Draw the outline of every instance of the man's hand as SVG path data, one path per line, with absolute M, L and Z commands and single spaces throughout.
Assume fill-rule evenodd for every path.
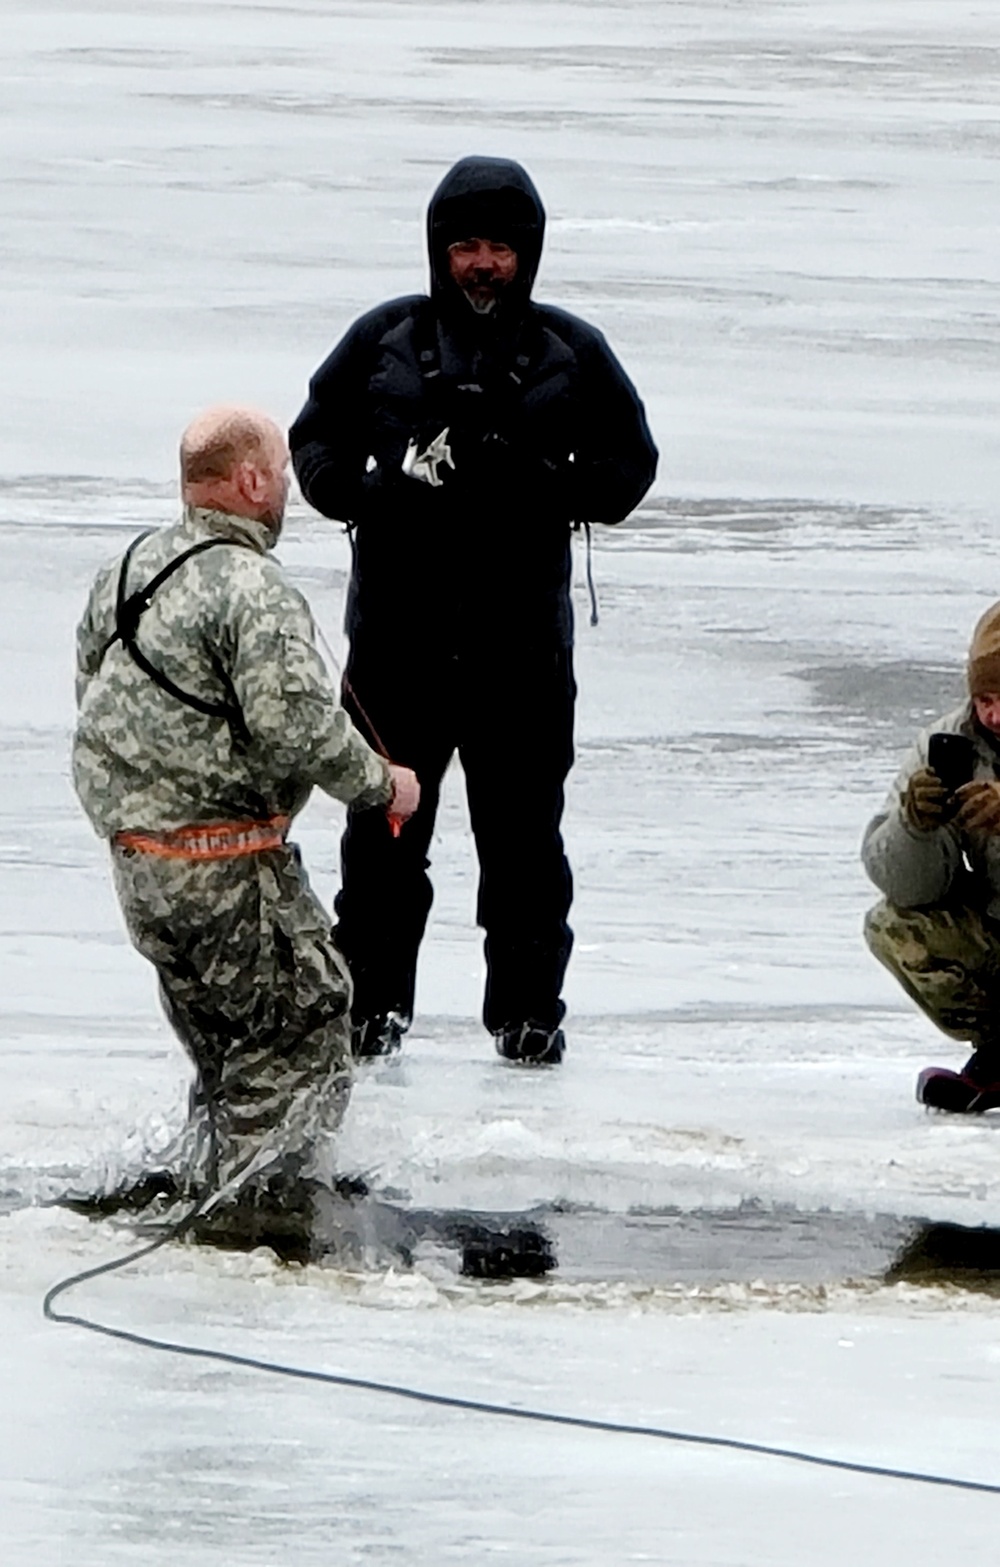
M 420 786 L 416 774 L 408 768 L 389 763 L 388 768 L 393 788 L 393 793 L 386 810 L 391 822 L 394 818 L 400 825 L 410 819 L 419 806 L 420 796 Z
M 911 775 L 902 803 L 904 816 L 909 826 L 917 833 L 930 833 L 945 824 L 951 814 L 951 797 L 946 786 L 938 775 L 928 767 L 923 767 Z
M 954 797 L 958 805 L 956 820 L 963 832 L 987 835 L 1000 834 L 1000 782 L 980 780 L 964 784 L 956 793 Z
M 401 467 L 403 474 L 410 478 L 424 482 L 433 487 L 440 487 L 444 482 L 438 471 L 441 466 L 455 470 L 455 464 L 448 440 L 450 429 L 446 426 L 421 452 L 418 441 L 411 439 L 402 458 Z

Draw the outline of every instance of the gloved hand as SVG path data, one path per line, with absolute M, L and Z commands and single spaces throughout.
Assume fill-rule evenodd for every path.
M 456 466 L 449 441 L 450 428 L 446 426 L 430 441 L 424 444 L 418 439 L 410 439 L 401 462 L 401 472 L 409 478 L 426 483 L 435 488 L 440 487 L 444 482 L 439 471 L 442 467 L 454 470 Z
M 983 780 L 977 780 L 963 785 L 956 793 L 954 798 L 959 805 L 955 820 L 963 832 L 992 835 L 1000 833 L 1000 782 Z
M 931 769 L 925 766 L 911 775 L 902 803 L 903 813 L 908 825 L 916 832 L 929 833 L 944 825 L 953 813 L 952 798 L 940 777 Z
M 546 454 L 532 442 L 517 439 L 502 430 L 487 432 L 456 453 L 456 466 L 475 475 L 475 481 L 490 496 L 503 498 L 515 508 L 511 516 L 512 523 L 516 521 L 519 507 L 528 503 L 533 520 L 541 512 L 552 518 L 570 520 L 578 515 L 577 498 L 579 465 L 567 450 L 564 454 L 557 447 L 553 456 Z

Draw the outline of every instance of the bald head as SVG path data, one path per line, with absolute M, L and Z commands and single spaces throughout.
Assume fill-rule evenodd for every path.
M 273 420 L 256 410 L 237 406 L 218 406 L 200 413 L 189 425 L 181 438 L 180 453 L 182 495 L 187 504 L 263 521 L 274 533 L 280 530 L 287 496 L 288 448 L 283 434 Z

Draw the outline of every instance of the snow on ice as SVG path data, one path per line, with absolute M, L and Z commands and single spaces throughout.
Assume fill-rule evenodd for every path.
M 952 702 L 972 620 L 1000 591 L 994 505 L 1000 474 L 996 243 L 1000 67 L 990 9 L 972 0 L 767 0 L 748 8 L 713 0 L 461 4 L 456 0 L 111 5 L 110 0 L 11 0 L 4 81 L 5 416 L 0 425 L 1 635 L 6 662 L 0 811 L 3 1100 L 0 1170 L 0 1475 L 6 1556 L 20 1567 L 506 1560 L 528 1563 L 930 1564 L 951 1553 L 990 1559 L 997 1501 L 620 1438 L 536 1430 L 155 1357 L 41 1323 L 39 1297 L 55 1278 L 123 1246 L 122 1231 L 37 1205 L 82 1170 L 118 1169 L 164 1142 L 181 1112 L 187 1073 L 157 1007 L 152 977 L 123 940 L 103 857 L 73 801 L 67 772 L 73 627 L 91 572 L 130 532 L 173 514 L 175 438 L 196 406 L 235 397 L 293 416 L 311 368 L 360 309 L 422 285 L 422 208 L 442 169 L 465 151 L 498 151 L 527 163 L 551 212 L 539 294 L 600 324 L 644 393 L 663 454 L 657 490 L 630 525 L 596 541 L 602 624 L 577 636 L 582 707 L 567 830 L 578 883 L 568 1062 L 532 1078 L 502 1069 L 476 1020 L 481 977 L 461 778 L 451 778 L 434 850 L 437 897 L 421 975 L 420 1015 L 402 1058 L 363 1075 L 343 1134 L 342 1160 L 422 1202 L 508 1209 L 559 1201 L 601 1208 L 731 1209 L 745 1203 L 997 1224 L 1000 1127 L 924 1117 L 911 1100 L 918 1066 L 956 1058 L 865 954 L 858 930 L 869 898 L 856 847 L 912 730 Z M 597 1279 L 477 1287 L 430 1259 L 416 1271 L 351 1275 L 176 1247 L 86 1292 L 95 1314 L 143 1331 L 477 1397 L 729 1435 L 997 1482 L 999 1344 L 992 1298 L 904 1285 Z M 349 556 L 342 534 L 296 506 L 281 554 L 335 641 Z M 336 888 L 337 808 L 315 800 L 298 835 L 322 896 Z

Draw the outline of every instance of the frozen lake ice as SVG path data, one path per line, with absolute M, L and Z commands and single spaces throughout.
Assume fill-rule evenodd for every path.
M 461 779 L 451 777 L 434 850 L 437 899 L 421 975 L 418 1019 L 402 1059 L 362 1075 L 343 1134 L 342 1160 L 421 1201 L 504 1209 L 562 1200 L 622 1214 L 632 1207 L 729 1208 L 743 1201 L 996 1224 L 1000 1127 L 924 1117 L 911 1100 L 917 1067 L 953 1057 L 862 950 L 859 921 L 871 894 L 856 859 L 859 837 L 912 730 L 952 703 L 973 618 L 1000 593 L 993 502 L 999 476 L 996 191 L 1000 61 L 990 7 L 970 0 L 817 0 L 480 3 L 80 3 L 10 0 L 4 77 L 5 416 L 0 426 L 1 636 L 6 657 L 0 814 L 3 1108 L 0 1112 L 0 1346 L 6 1414 L 0 1448 L 5 1541 L 17 1567 L 465 1561 L 498 1555 L 526 1563 L 831 1564 L 876 1555 L 888 1567 L 991 1549 L 996 1501 L 579 1433 L 556 1436 L 159 1359 L 41 1324 L 37 1302 L 49 1282 L 122 1246 L 122 1232 L 29 1204 L 84 1168 L 115 1167 L 160 1140 L 181 1111 L 186 1068 L 158 1012 L 151 974 L 124 942 L 104 863 L 68 787 L 73 628 L 92 572 L 132 531 L 173 515 L 176 433 L 198 405 L 236 397 L 293 416 L 311 370 L 355 314 L 380 299 L 423 286 L 422 209 L 442 169 L 468 150 L 514 155 L 533 171 L 551 215 L 538 293 L 604 328 L 644 394 L 663 454 L 657 490 L 631 523 L 596 540 L 601 626 L 578 632 L 579 750 L 567 828 L 578 883 L 566 1069 L 530 1077 L 501 1069 L 477 1021 L 481 968 Z M 995 1302 L 916 1289 L 576 1282 L 480 1289 L 436 1268 L 359 1277 L 175 1249 L 87 1292 L 97 1314 L 156 1333 L 465 1394 L 748 1437 L 891 1464 L 997 1479 Z M 342 533 L 296 506 L 280 553 L 336 643 L 348 554 Z M 316 799 L 297 834 L 321 895 L 336 888 L 337 807 Z

